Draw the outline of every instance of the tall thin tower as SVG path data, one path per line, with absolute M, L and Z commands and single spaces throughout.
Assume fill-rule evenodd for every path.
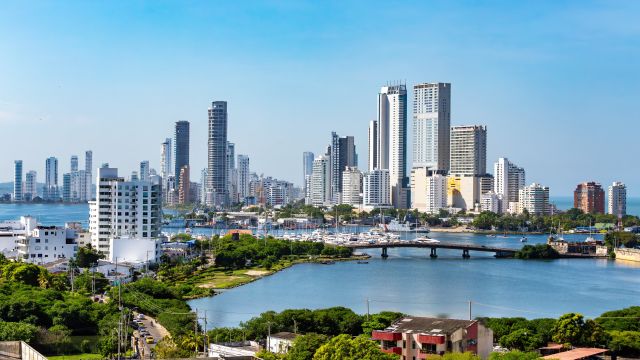
M 221 206 L 225 206 L 228 202 L 228 173 L 227 169 L 228 165 L 227 156 L 227 101 L 213 101 L 208 110 L 208 192 L 211 192 L 211 196 L 207 196 L 208 205 Z
M 413 167 L 428 167 L 432 170 L 448 172 L 450 167 L 451 95 L 451 83 L 422 83 L 414 85 L 413 126 Z
M 175 125 L 175 134 L 174 138 L 175 150 L 174 149 L 175 154 L 174 158 L 175 162 L 175 166 L 174 173 L 177 180 L 175 184 L 177 189 L 180 186 L 179 181 L 179 176 L 181 172 L 182 168 L 189 165 L 190 122 L 186 121 L 178 121 Z

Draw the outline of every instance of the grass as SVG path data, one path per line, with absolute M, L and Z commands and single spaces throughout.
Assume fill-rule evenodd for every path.
M 98 354 L 90 354 L 87 353 L 83 354 L 70 355 L 50 356 L 46 357 L 50 360 L 99 360 L 103 359 L 102 355 Z

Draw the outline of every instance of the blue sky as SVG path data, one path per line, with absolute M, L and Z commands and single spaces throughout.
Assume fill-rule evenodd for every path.
M 366 166 L 367 122 L 375 117 L 377 91 L 388 81 L 401 80 L 407 83 L 442 81 L 452 83 L 452 124 L 487 124 L 489 169 L 497 157 L 506 156 L 527 170 L 527 181 L 550 185 L 552 196 L 569 195 L 579 181 L 594 180 L 607 184 L 617 179 L 628 183 L 630 195 L 639 195 L 636 140 L 640 131 L 637 106 L 640 95 L 640 2 L 634 1 L 252 1 L 192 1 L 188 2 L 152 1 L 6 1 L 0 2 L 0 154 L 0 181 L 10 181 L 14 159 L 23 159 L 25 170 L 36 169 L 42 181 L 46 156 L 58 156 L 62 172 L 69 171 L 69 156 L 93 149 L 95 166 L 106 161 L 128 173 L 142 160 L 150 160 L 152 167 L 159 168 L 161 141 L 172 133 L 175 120 L 190 120 L 192 134 L 191 153 L 192 176 L 197 178 L 206 161 L 207 108 L 212 99 L 229 101 L 229 139 L 236 143 L 236 152 L 250 155 L 252 170 L 301 183 L 301 152 L 308 150 L 318 153 L 328 144 L 331 131 L 355 136 L 361 168 Z

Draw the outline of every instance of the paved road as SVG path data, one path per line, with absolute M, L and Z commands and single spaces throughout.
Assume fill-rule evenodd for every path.
M 145 359 L 149 359 L 151 354 L 151 350 L 156 345 L 158 341 L 169 335 L 168 331 L 158 323 L 155 319 L 146 315 L 141 320 L 146 331 L 154 338 L 154 342 L 151 344 L 146 343 L 146 336 L 140 336 L 139 331 L 134 331 L 134 337 L 136 337 L 137 343 L 141 352 L 141 357 Z M 138 313 L 134 312 L 134 315 L 137 319 Z

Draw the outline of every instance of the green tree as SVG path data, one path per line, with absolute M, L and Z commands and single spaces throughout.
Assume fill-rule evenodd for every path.
M 614 330 L 609 332 L 611 338 L 608 344 L 608 348 L 616 352 L 617 354 L 629 357 L 640 357 L 640 332 L 636 331 L 620 331 Z
M 335 337 L 320 347 L 316 352 L 313 358 L 315 360 L 398 360 L 397 356 L 386 354 L 381 351 L 378 343 L 367 339 L 366 337 L 361 336 L 354 338 L 346 334 L 342 334 Z
M 585 324 L 583 315 L 575 313 L 569 313 L 561 316 L 555 325 L 553 331 L 553 336 L 552 338 L 555 342 L 569 346 L 577 346 L 582 342 L 584 335 L 584 330 Z
M 85 247 L 80 247 L 77 252 L 76 256 L 75 261 L 76 266 L 83 268 L 88 268 L 96 265 L 99 259 L 105 257 L 97 251 L 92 248 L 88 243 Z
M 329 340 L 329 337 L 325 335 L 313 333 L 308 334 L 299 336 L 293 341 L 293 345 L 288 354 L 288 360 L 311 360 L 318 349 Z
M 35 325 L 19 322 L 8 322 L 0 321 L 0 341 L 23 341 L 29 343 L 36 339 L 38 329 Z
M 540 358 L 539 354 L 535 352 L 530 352 L 513 351 L 505 353 L 499 353 L 495 352 L 490 354 L 489 360 L 534 360 Z
M 544 345 L 545 343 L 541 336 L 528 329 L 518 329 L 505 336 L 501 337 L 499 341 L 500 345 L 507 348 L 511 350 L 518 350 L 531 351 L 536 349 Z

